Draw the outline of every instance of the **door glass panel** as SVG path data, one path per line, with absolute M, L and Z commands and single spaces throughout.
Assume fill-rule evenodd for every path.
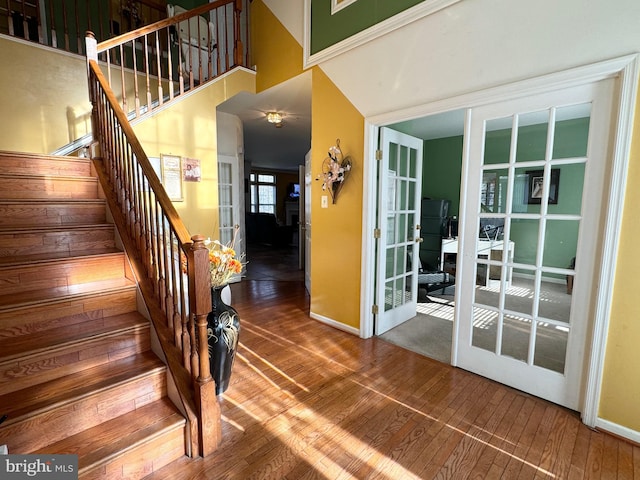
M 394 262 L 395 256 L 395 247 L 391 247 L 386 250 L 385 274 L 385 278 L 393 278 L 395 271 L 395 266 Z
M 394 143 L 390 143 L 389 146 L 389 170 L 391 170 L 395 172 L 398 171 L 398 162 L 397 158 L 398 154 L 398 145 Z
M 568 326 L 570 320 L 571 308 L 570 296 L 567 292 L 566 280 L 568 276 L 555 274 L 543 271 L 538 307 L 538 315 L 539 317 L 556 321 Z
M 481 212 L 501 213 L 505 213 L 506 210 L 508 169 L 488 169 L 483 171 L 483 176 L 481 188 Z
M 528 361 L 528 356 L 531 327 L 531 322 L 528 318 L 509 315 L 504 315 L 502 335 L 502 345 L 501 354 L 524 362 Z
M 533 364 L 560 373 L 564 373 L 566 353 L 569 330 L 566 326 L 561 326 L 539 321 L 537 324 L 534 358 Z
M 546 225 L 543 261 L 543 267 L 569 268 L 572 260 L 576 255 L 580 221 L 576 220 L 547 220 Z
M 585 171 L 585 163 L 576 163 L 558 166 L 559 172 L 558 180 L 561 180 L 561 190 L 559 183 L 557 191 L 557 204 L 549 204 L 548 213 L 553 214 L 557 214 L 580 215 L 581 213 L 583 190 Z
M 398 227 L 397 228 L 397 238 L 395 239 L 395 243 L 401 243 L 407 241 L 407 214 L 403 213 L 396 215 L 396 219 Z
M 396 216 L 387 216 L 387 222 L 386 241 L 387 245 L 392 245 L 396 243 L 395 239 L 396 239 Z
M 407 181 L 405 180 L 398 179 L 397 183 L 398 187 L 398 197 L 399 203 L 398 201 L 399 210 L 406 210 L 408 205 L 407 194 L 408 192 Z
M 512 196 L 512 211 L 515 213 L 530 213 L 539 214 L 541 210 L 541 204 L 540 200 L 542 193 L 536 189 L 542 186 L 543 173 L 543 169 L 517 168 L 515 171 L 515 175 Z
M 538 236 L 540 220 L 536 219 L 512 218 L 510 226 L 510 238 L 514 243 L 514 262 L 520 264 L 535 265 L 538 246 Z
M 590 103 L 563 107 L 556 109 L 556 119 L 554 139 L 554 145 L 552 159 L 583 157 L 587 156 L 588 137 L 591 107 Z
M 400 146 L 399 167 L 399 175 L 404 177 L 408 176 L 409 169 L 408 168 L 409 159 L 408 152 L 408 148 L 404 146 Z
M 505 309 L 515 312 L 531 315 L 533 313 L 534 295 L 535 291 L 534 289 L 535 269 L 530 269 L 520 268 L 518 271 L 519 275 L 516 282 L 512 283 L 505 293 Z
M 477 307 L 473 307 L 473 320 L 472 345 L 479 348 L 493 352 L 496 352 L 496 347 L 497 331 L 499 316 L 497 312 Z
M 490 120 L 486 122 L 486 130 L 484 156 L 484 165 L 508 163 L 510 157 L 511 135 L 511 129 L 513 120 L 511 116 L 503 118 Z
M 415 217 L 413 213 L 411 213 L 407 215 L 407 220 L 405 226 L 405 236 L 404 240 L 407 241 L 412 241 L 414 238 L 414 234 L 419 237 L 420 233 L 421 232 L 417 231 L 414 232 L 414 224 L 415 226 L 414 219 Z
M 519 115 L 516 157 L 516 162 L 535 161 L 545 160 L 545 156 L 547 140 L 549 111 L 541 111 L 539 112 L 532 112 Z
M 394 287 L 394 281 L 393 280 L 385 282 L 385 289 L 384 310 L 388 311 L 393 308 L 394 290 L 393 285 Z

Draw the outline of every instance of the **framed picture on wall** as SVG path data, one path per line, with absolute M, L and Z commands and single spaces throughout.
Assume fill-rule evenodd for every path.
M 181 157 L 173 155 L 161 154 L 162 180 L 163 185 L 167 194 L 172 201 L 183 201 L 182 186 L 182 180 Z
M 531 204 L 540 204 L 542 199 L 542 194 L 544 178 L 544 170 L 539 170 L 526 171 L 527 179 L 527 187 L 526 191 L 527 195 L 526 203 Z M 558 204 L 560 168 L 555 168 L 551 170 L 551 178 L 550 182 L 548 204 Z

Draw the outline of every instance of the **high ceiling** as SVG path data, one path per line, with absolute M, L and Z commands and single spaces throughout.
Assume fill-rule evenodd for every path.
M 218 106 L 217 110 L 238 116 L 243 121 L 244 137 L 244 158 L 251 163 L 253 168 L 284 170 L 297 170 L 299 165 L 303 165 L 305 157 L 311 146 L 311 72 L 306 72 L 288 81 L 257 94 L 242 92 Z M 282 126 L 277 128 L 266 120 L 267 113 L 273 111 L 283 114 Z

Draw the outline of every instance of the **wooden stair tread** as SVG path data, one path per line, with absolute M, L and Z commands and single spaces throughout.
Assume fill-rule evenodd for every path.
M 50 206 L 61 205 L 79 205 L 84 204 L 99 205 L 103 205 L 105 204 L 104 200 L 89 198 L 91 199 L 73 198 L 50 198 L 42 199 L 38 198 L 20 199 L 6 199 L 0 198 L 0 206 L 7 205 L 46 205 Z
M 100 465 L 105 463 L 126 451 L 131 450 L 147 441 L 152 437 L 156 437 L 168 431 L 184 428 L 186 422 L 173 404 L 166 397 L 69 437 L 34 453 L 65 454 L 77 454 L 79 458 L 79 469 L 81 474 Z
M 0 403 L 3 407 L 0 415 L 9 415 L 3 427 L 29 418 L 35 414 L 50 411 L 59 406 L 79 399 L 83 397 L 130 381 L 134 378 L 155 374 L 166 368 L 160 359 L 152 352 L 148 351 L 100 365 L 59 378 L 35 385 L 0 396 Z
M 76 259 L 83 257 L 95 257 L 113 254 L 120 254 L 123 252 L 116 248 L 99 248 L 91 250 L 80 250 L 43 253 L 38 254 L 20 255 L 9 257 L 0 257 L 0 268 L 7 266 L 31 265 Z
M 5 159 L 10 158 L 18 158 L 26 160 L 40 159 L 49 160 L 55 163 L 56 162 L 66 161 L 82 163 L 90 163 L 91 160 L 88 158 L 72 156 L 54 155 L 45 154 L 41 153 L 23 152 L 3 150 L 0 150 L 0 162 Z
M 86 341 L 132 329 L 149 326 L 148 321 L 136 311 L 125 314 L 96 319 L 51 330 L 45 330 L 20 336 L 0 339 L 0 364 L 5 361 L 46 351 L 52 351 L 77 342 Z
M 129 279 L 123 278 L 99 281 L 73 285 L 26 291 L 18 293 L 0 295 L 0 311 L 6 309 L 21 308 L 25 306 L 46 303 L 55 303 L 59 301 L 81 296 L 127 288 L 135 288 L 135 283 Z
M 60 231 L 79 230 L 87 230 L 89 231 L 97 229 L 113 229 L 114 225 L 110 223 L 103 223 L 99 224 L 51 225 L 45 225 L 35 224 L 31 226 L 23 224 L 16 226 L 0 226 L 0 235 L 5 234 L 36 233 L 48 233 Z
M 60 180 L 89 182 L 94 183 L 98 182 L 98 178 L 88 175 L 78 175 L 56 174 L 28 173 L 10 173 L 2 172 L 0 175 L 0 179 L 11 179 L 15 178 L 20 179 L 27 179 Z

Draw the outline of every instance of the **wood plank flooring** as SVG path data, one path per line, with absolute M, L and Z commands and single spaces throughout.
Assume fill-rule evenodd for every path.
M 241 317 L 240 345 L 229 389 L 222 396 L 223 441 L 221 449 L 206 459 L 182 458 L 146 478 L 150 479 L 387 479 L 640 479 L 640 448 L 584 426 L 576 413 L 464 371 L 432 360 L 375 338 L 363 340 L 310 319 L 308 297 L 301 281 L 276 280 L 255 275 L 232 286 L 233 303 Z

